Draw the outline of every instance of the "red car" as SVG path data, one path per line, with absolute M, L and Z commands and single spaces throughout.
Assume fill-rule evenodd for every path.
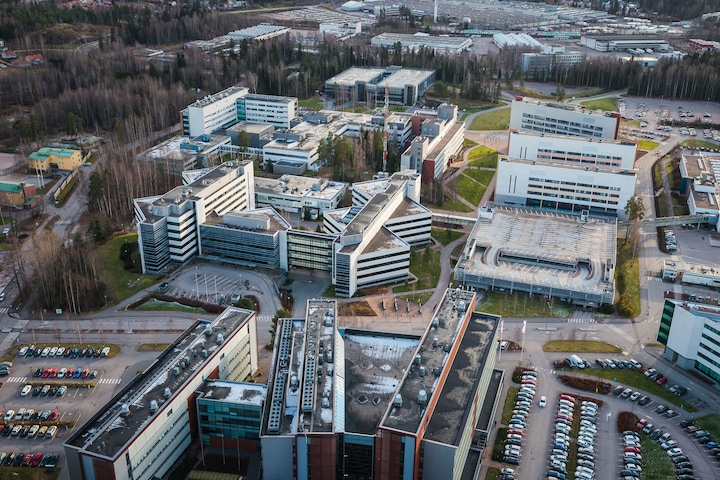
M 48 421 L 54 421 L 59 416 L 59 412 L 58 410 L 54 410 L 49 414 L 48 419 Z
M 561 394 L 560 397 L 561 400 L 566 400 L 572 402 L 570 403 L 575 403 L 575 398 L 571 396 L 565 394 Z
M 648 420 L 643 418 L 637 423 L 636 428 L 640 429 L 644 428 L 648 421 L 646 421 Z
M 663 385 L 667 383 L 668 382 L 668 378 L 664 376 L 663 376 L 657 380 L 656 383 L 659 385 Z
M 31 461 L 30 464 L 31 467 L 36 467 L 40 464 L 41 460 L 42 462 L 43 454 L 38 452 L 33 456 Z
M 638 447 L 631 446 L 627 446 L 626 448 L 625 446 L 624 452 L 639 453 L 641 453 L 641 449 Z
M 49 376 L 51 368 L 45 368 L 42 373 L 41 376 L 43 378 L 47 378 Z
M 33 454 L 26 454 L 23 458 L 21 464 L 22 467 L 29 467 L 33 457 Z

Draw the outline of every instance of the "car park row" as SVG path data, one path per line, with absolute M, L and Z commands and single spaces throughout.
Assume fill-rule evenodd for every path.
M 531 405 L 536 392 L 537 384 L 537 373 L 532 370 L 526 370 L 522 372 L 520 389 L 512 412 L 512 416 L 509 422 L 503 455 L 503 462 L 512 465 L 519 465 L 521 455 L 523 438 Z M 509 471 L 501 477 L 506 480 L 514 479 L 514 471 L 511 475 Z
M 38 452 L 34 454 L 30 453 L 26 454 L 22 453 L 10 453 L 0 452 L 0 464 L 9 467 L 38 467 L 52 469 L 56 466 L 59 456 L 58 454 L 45 454 Z
M 562 393 L 559 398 L 555 426 L 554 438 L 550 454 L 549 467 L 547 473 L 548 480 L 564 480 L 568 474 L 567 467 L 569 455 L 572 425 L 575 415 L 580 414 L 579 428 L 576 440 L 577 446 L 576 467 L 572 477 L 582 480 L 592 480 L 595 476 L 594 444 L 597 433 L 596 420 L 598 404 L 588 400 L 582 400 L 578 406 L 575 397 Z
M 95 349 L 91 347 L 90 348 L 72 347 L 36 347 L 34 344 L 27 347 L 21 347 L 18 353 L 17 357 L 60 357 L 58 356 L 73 358 L 83 357 L 88 358 L 95 358 L 106 357 L 110 352 L 110 348 L 106 347 Z

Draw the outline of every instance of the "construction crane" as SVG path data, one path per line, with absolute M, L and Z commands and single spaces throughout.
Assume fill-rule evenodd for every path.
M 388 124 L 389 112 L 389 84 L 390 83 L 386 82 L 385 87 L 385 93 L 383 115 L 384 115 L 383 140 L 383 166 L 382 173 L 387 174 L 387 166 L 388 146 L 389 128 Z

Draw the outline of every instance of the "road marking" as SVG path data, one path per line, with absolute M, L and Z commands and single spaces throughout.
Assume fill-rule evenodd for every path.
M 103 378 L 98 381 L 98 384 L 119 384 L 121 381 L 121 379 L 117 378 L 113 379 Z
M 22 377 L 8 377 L 8 380 L 7 378 L 6 383 L 22 383 L 26 381 L 28 377 L 24 376 Z
M 6 313 L 10 310 L 9 309 L 8 307 L 1 307 L 0 310 L 0 314 L 2 313 Z

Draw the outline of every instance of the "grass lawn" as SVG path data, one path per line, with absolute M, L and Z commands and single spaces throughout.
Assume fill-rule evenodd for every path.
M 659 143 L 643 139 L 638 141 L 638 147 L 641 151 L 642 150 L 650 151 L 656 148 L 659 144 Z
M 456 193 L 467 201 L 473 205 L 477 206 L 480 202 L 486 190 L 486 187 L 480 184 L 468 176 L 461 173 L 456 180 Z
M 471 162 L 475 160 L 479 159 L 498 152 L 486 146 L 479 146 L 471 150 L 468 155 L 468 160 Z M 464 141 L 468 141 L 467 139 Z
M 486 170 L 468 169 L 463 170 L 463 174 L 486 186 L 488 186 L 495 174 L 495 170 Z
M 594 100 L 590 101 L 582 102 L 582 105 L 585 105 L 588 109 L 593 110 L 615 111 L 619 110 L 617 106 L 619 98 L 606 98 L 602 99 Z
M 465 138 L 463 142 L 463 146 L 468 148 L 477 146 L 478 144 L 478 143 L 469 139 Z
M 147 352 L 157 351 L 161 351 L 165 350 L 168 346 L 170 344 L 165 344 L 161 343 L 159 344 L 142 344 L 138 346 L 138 351 Z
M 410 256 L 410 272 L 417 277 L 418 281 L 411 283 L 407 283 L 393 288 L 393 292 L 398 293 L 429 289 L 437 287 L 437 280 L 440 274 L 440 251 L 429 249 L 431 248 L 423 248 L 412 250 Z
M 172 311 L 204 314 L 208 313 L 204 309 L 197 307 L 192 307 L 181 304 L 177 302 L 167 302 L 151 298 L 147 302 L 134 309 L 140 311 Z
M 474 160 L 467 163 L 471 167 L 482 167 L 496 169 L 498 162 L 498 153 L 494 153 Z
M 158 282 L 158 278 L 154 276 L 147 276 L 127 271 L 123 268 L 123 263 L 119 258 L 120 247 L 125 242 L 137 242 L 137 234 L 128 234 L 126 235 L 118 236 L 96 249 L 96 253 L 99 264 L 99 271 L 103 272 L 103 279 L 107 286 L 109 294 L 108 298 L 116 302 L 124 299 Z
M 506 130 L 509 128 L 510 114 L 510 108 L 504 108 L 502 109 L 479 115 L 473 120 L 469 128 L 471 130 Z
M 677 406 L 683 405 L 684 409 L 689 412 L 693 412 L 697 409 L 687 404 L 682 398 L 675 395 L 663 386 L 658 385 L 653 381 L 644 376 L 642 372 L 632 369 L 593 369 L 582 370 L 583 374 L 597 377 L 616 382 L 627 387 L 643 391 L 661 398 L 670 404 Z
M 446 229 L 440 229 L 432 228 L 431 231 L 431 235 L 436 241 L 440 242 L 443 246 L 447 246 L 451 242 L 460 238 L 465 234 L 461 230 L 460 232 Z
M 0 480 L 53 480 L 57 478 L 60 472 L 60 461 L 54 471 L 45 471 L 45 469 L 39 468 L 33 468 L 29 469 L 24 467 L 3 467 L 0 471 Z
M 720 438 L 720 416 L 716 414 L 705 415 L 705 416 L 694 419 L 694 423 L 711 433 L 714 438 Z
M 510 386 L 505 400 L 501 421 L 502 424 L 507 425 L 512 417 L 512 412 L 514 408 L 517 397 L 519 391 L 519 387 L 514 386 Z
M 682 144 L 684 147 L 693 148 L 709 148 L 716 149 L 720 148 L 720 145 L 710 142 L 702 140 L 694 139 L 685 140 Z
M 553 340 L 546 343 L 543 347 L 543 351 L 554 352 L 573 352 L 596 353 L 621 353 L 621 349 L 616 346 L 610 344 L 602 341 L 590 340 Z
M 536 297 L 530 298 L 526 295 L 501 292 L 494 292 L 488 292 L 481 303 L 476 308 L 477 311 L 509 317 L 528 317 L 532 318 L 543 317 L 550 317 L 565 318 L 569 317 L 572 311 L 572 307 L 568 304 L 556 301 L 551 312 L 545 299 Z
M 676 165 L 671 161 L 666 163 L 665 167 L 666 173 L 667 178 L 670 189 L 673 189 L 675 184 L 675 176 L 677 171 L 679 174 L 679 164 Z
M 486 472 L 485 480 L 497 480 L 499 477 L 501 469 L 494 467 L 488 467 L 487 474 Z
M 675 477 L 675 469 L 672 461 L 665 451 L 661 448 L 659 444 L 646 435 L 641 435 L 640 440 L 642 455 L 642 480 L 663 480 L 670 479 Z
M 628 301 L 628 311 L 626 317 L 633 318 L 641 313 L 640 296 L 639 261 L 632 262 L 632 242 L 629 238 L 626 243 L 624 239 L 617 239 L 617 264 L 615 273 L 618 296 L 621 302 L 625 299 Z
M 411 309 L 412 311 L 413 305 L 412 304 L 418 304 L 425 305 L 432 296 L 432 292 L 424 292 L 426 293 L 421 293 L 407 294 L 397 295 L 397 298 L 407 299 L 411 304 Z M 396 293 L 395 291 L 392 293 Z
M 454 199 L 446 199 L 441 206 L 437 207 L 443 210 L 459 212 L 470 212 L 474 210 L 462 202 L 458 200 Z
M 298 106 L 301 107 L 309 108 L 320 111 L 323 107 L 323 103 L 322 99 L 315 97 L 306 99 L 298 100 Z

